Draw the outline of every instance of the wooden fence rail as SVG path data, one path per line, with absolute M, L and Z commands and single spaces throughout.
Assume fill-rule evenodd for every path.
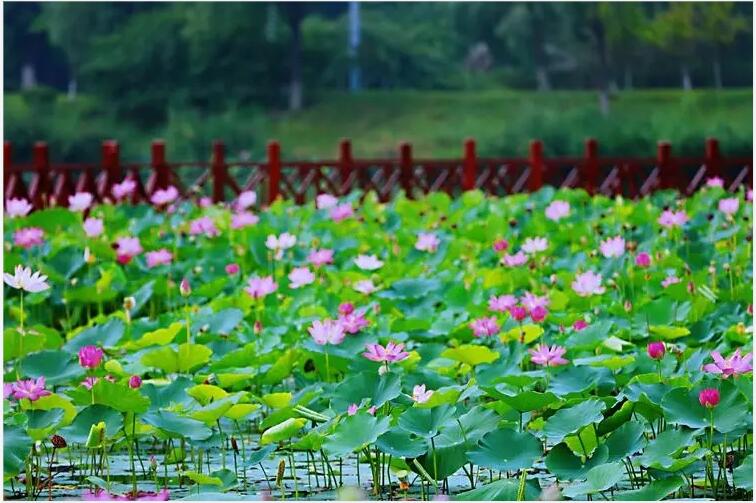
M 596 139 L 586 139 L 583 156 L 549 158 L 544 155 L 544 144 L 539 140 L 531 141 L 527 158 L 490 158 L 478 156 L 474 139 L 464 141 L 461 159 L 426 159 L 414 157 L 411 143 L 400 144 L 397 158 L 379 159 L 361 159 L 353 157 L 351 140 L 340 141 L 338 159 L 314 161 L 284 160 L 279 142 L 269 141 L 264 161 L 228 161 L 223 141 L 213 142 L 209 161 L 176 162 L 167 160 L 165 141 L 152 141 L 150 163 L 121 162 L 117 140 L 103 141 L 100 161 L 84 163 L 52 163 L 47 143 L 38 142 L 33 146 L 32 164 L 14 164 L 12 144 L 4 141 L 4 199 L 26 198 L 37 208 L 68 204 L 68 196 L 81 191 L 93 193 L 98 201 L 112 200 L 112 186 L 125 179 L 135 181 L 136 189 L 131 198 L 132 203 L 147 200 L 154 191 L 175 185 L 183 198 L 211 197 L 214 202 L 228 201 L 243 190 L 257 191 L 259 201 L 270 203 L 279 197 L 290 198 L 300 204 L 321 193 L 344 195 L 355 189 L 376 192 L 380 200 L 387 201 L 400 189 L 410 197 L 441 190 L 453 194 L 478 188 L 489 194 L 500 195 L 537 190 L 546 184 L 561 187 L 582 187 L 592 194 L 619 195 L 634 198 L 643 196 L 657 189 L 675 189 L 689 195 L 712 177 L 720 177 L 729 191 L 736 191 L 741 185 L 752 186 L 752 157 L 726 157 L 721 155 L 718 140 L 706 139 L 703 157 L 674 157 L 671 143 L 659 142 L 655 157 L 601 157 Z

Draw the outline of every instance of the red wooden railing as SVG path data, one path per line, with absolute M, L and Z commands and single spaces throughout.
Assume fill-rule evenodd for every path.
M 656 157 L 641 158 L 621 157 L 599 157 L 599 143 L 594 139 L 586 139 L 583 157 L 544 157 L 543 143 L 538 140 L 531 141 L 528 158 L 478 158 L 474 139 L 464 141 L 462 159 L 423 159 L 414 157 L 411 144 L 405 142 L 400 145 L 397 159 L 354 159 L 350 140 L 341 140 L 338 159 L 318 161 L 283 160 L 279 143 L 273 140 L 268 144 L 266 160 L 258 161 L 227 161 L 223 141 L 214 141 L 210 162 L 172 162 L 167 160 L 165 141 L 157 140 L 152 143 L 150 163 L 124 163 L 120 160 L 118 143 L 113 140 L 103 141 L 101 162 L 79 163 L 51 163 L 47 144 L 39 141 L 34 145 L 31 165 L 13 163 L 11 142 L 4 142 L 4 168 L 5 200 L 16 197 L 28 198 L 36 208 L 54 205 L 67 205 L 68 196 L 79 191 L 91 192 L 100 201 L 110 199 L 112 185 L 126 178 L 133 180 L 137 187 L 131 199 L 133 203 L 145 200 L 157 189 L 175 185 L 184 198 L 208 196 L 215 202 L 222 202 L 244 190 L 256 190 L 260 202 L 273 202 L 277 197 L 290 198 L 300 204 L 320 193 L 343 195 L 354 189 L 376 192 L 380 200 L 386 201 L 400 189 L 410 197 L 441 190 L 452 194 L 478 188 L 489 194 L 502 195 L 525 191 L 536 191 L 545 184 L 564 187 L 582 187 L 592 194 L 619 195 L 639 197 L 659 188 L 672 188 L 689 195 L 710 177 L 717 176 L 723 179 L 728 190 L 733 191 L 742 185 L 752 186 L 752 157 L 722 157 L 717 139 L 706 139 L 703 157 L 674 157 L 669 142 L 659 142 Z

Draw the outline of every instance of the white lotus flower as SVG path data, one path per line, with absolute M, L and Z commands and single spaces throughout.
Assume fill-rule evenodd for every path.
M 5 283 L 16 289 L 21 289 L 31 293 L 41 292 L 48 289 L 49 286 L 46 282 L 47 276 L 42 274 L 38 271 L 33 274 L 30 268 L 17 265 L 13 275 L 6 273 L 3 274 Z

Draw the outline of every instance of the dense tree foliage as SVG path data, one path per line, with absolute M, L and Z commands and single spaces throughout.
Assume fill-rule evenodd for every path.
M 748 3 L 663 3 L 385 2 L 360 4 L 360 46 L 353 57 L 348 47 L 348 3 L 272 2 L 229 3 L 201 2 L 5 2 L 4 8 L 5 92 L 24 97 L 12 109 L 29 111 L 29 121 L 41 113 L 40 103 L 68 100 L 83 124 L 94 115 L 120 125 L 119 135 L 128 130 L 150 131 L 172 129 L 174 123 L 203 121 L 206 128 L 237 120 L 240 112 L 295 110 L 317 104 L 327 92 L 347 91 L 350 65 L 359 65 L 363 90 L 403 89 L 476 90 L 510 88 L 539 90 L 596 89 L 602 114 L 611 114 L 612 95 L 627 88 L 750 87 L 752 70 L 752 6 Z M 6 114 L 6 126 L 15 137 L 33 133 L 20 130 L 18 116 Z M 173 133 L 190 137 L 197 134 L 196 124 L 190 132 L 178 127 Z

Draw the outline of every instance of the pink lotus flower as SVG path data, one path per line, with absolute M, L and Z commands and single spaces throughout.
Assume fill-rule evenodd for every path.
M 88 217 L 83 223 L 83 228 L 85 233 L 87 237 L 94 238 L 100 236 L 104 231 L 104 227 L 103 220 L 98 218 Z
M 44 396 L 51 395 L 51 392 L 45 389 L 45 377 L 39 377 L 36 379 L 31 379 L 18 381 L 12 384 L 13 397 L 19 400 L 22 399 L 28 399 L 33 402 Z
M 752 357 L 751 352 L 741 356 L 740 349 L 736 349 L 734 353 L 727 358 L 723 358 L 719 352 L 715 351 L 710 354 L 715 363 L 705 364 L 703 370 L 709 373 L 720 374 L 725 380 L 729 377 L 747 373 L 752 371 L 751 361 Z
M 570 212 L 570 206 L 568 202 L 564 201 L 556 200 L 551 203 L 545 210 L 545 216 L 549 219 L 553 221 L 558 221 L 563 218 L 568 216 Z
M 118 201 L 129 196 L 133 193 L 136 188 L 136 183 L 130 179 L 126 179 L 121 182 L 112 186 L 111 192 L 114 198 Z
M 237 211 L 245 210 L 255 205 L 257 201 L 257 194 L 253 191 L 244 191 L 239 194 L 235 203 L 235 207 Z
M 274 282 L 272 276 L 261 277 L 255 276 L 249 279 L 247 288 L 244 289 L 250 296 L 256 299 L 264 297 L 272 293 L 277 290 L 278 286 L 276 282 Z
M 313 266 L 318 267 L 328 264 L 333 263 L 333 257 L 334 251 L 331 249 L 314 249 L 308 256 L 308 260 Z
M 518 322 L 522 321 L 527 317 L 528 313 L 526 308 L 522 306 L 513 306 L 510 310 L 510 316 Z
M 493 250 L 497 252 L 502 252 L 507 250 L 509 246 L 509 242 L 503 239 L 499 239 L 493 242 Z
M 179 196 L 179 193 L 177 188 L 173 186 L 170 186 L 165 189 L 159 189 L 155 191 L 150 198 L 150 202 L 154 205 L 160 207 L 165 206 L 177 200 Z
M 547 309 L 539 305 L 534 308 L 535 309 L 530 310 L 530 316 L 533 321 L 537 323 L 544 321 L 548 314 Z
M 433 390 L 426 390 L 425 384 L 423 384 L 414 386 L 412 396 L 413 401 L 419 404 L 426 403 L 430 398 L 433 394 Z
M 713 388 L 708 388 L 702 390 L 699 394 L 699 402 L 703 407 L 710 408 L 716 407 L 720 401 L 720 394 L 718 390 Z
M 172 256 L 171 252 L 164 248 L 159 250 L 146 253 L 146 260 L 148 268 L 151 268 L 162 265 L 169 265 L 172 261 Z
M 489 310 L 496 312 L 505 312 L 509 310 L 517 304 L 517 298 L 512 295 L 503 295 L 498 297 L 493 295 L 489 300 L 488 306 Z
M 640 252 L 635 258 L 635 262 L 636 266 L 643 268 L 648 268 L 651 264 L 651 258 L 649 254 L 645 252 Z
M 376 291 L 377 291 L 377 287 L 373 283 L 371 280 L 362 280 L 355 282 L 353 287 L 355 291 L 363 294 L 368 295 Z
M 301 287 L 312 283 L 315 281 L 315 277 L 311 271 L 306 267 L 298 267 L 300 268 L 295 268 L 289 273 L 288 278 L 290 281 L 290 288 L 297 289 Z
M 116 242 L 116 250 L 118 257 L 120 263 L 128 263 L 133 257 L 142 253 L 143 249 L 138 238 L 136 237 L 121 237 Z
M 385 264 L 374 255 L 359 255 L 353 260 L 359 269 L 369 271 L 376 270 L 382 267 Z
M 500 331 L 495 317 L 484 317 L 472 321 L 469 326 L 473 331 L 475 337 L 486 337 L 495 335 Z
M 508 267 L 517 267 L 523 265 L 527 263 L 527 256 L 524 252 L 520 251 L 514 255 L 506 254 L 502 257 L 502 263 Z
M 7 273 L 3 273 L 3 278 L 5 283 L 12 288 L 26 291 L 32 293 L 40 292 L 48 289 L 50 285 L 46 284 L 47 276 L 42 274 L 38 271 L 32 274 L 32 270 L 28 267 L 24 267 L 19 264 L 16 267 L 13 275 Z
M 724 182 L 722 178 L 715 176 L 716 177 L 711 177 L 707 179 L 706 184 L 707 187 L 720 187 L 718 188 L 724 187 Z
M 545 344 L 540 344 L 534 349 L 530 349 L 529 352 L 531 355 L 531 361 L 536 364 L 540 365 L 553 367 L 567 364 L 568 360 L 564 359 L 563 356 L 566 352 L 565 348 L 560 346 L 554 345 L 550 347 Z
M 576 275 L 576 276 L 571 286 L 577 295 L 584 297 L 594 295 L 600 295 L 605 293 L 605 288 L 601 285 L 602 279 L 602 274 L 597 274 L 591 271 L 588 271 L 584 273 Z
M 73 195 L 68 197 L 69 211 L 82 212 L 88 209 L 91 205 L 93 201 L 93 195 L 88 192 L 78 192 Z
M 130 388 L 134 389 L 138 389 L 140 388 L 142 384 L 142 380 L 140 376 L 136 375 L 132 375 L 129 379 L 128 384 Z
M 665 346 L 663 342 L 652 342 L 647 345 L 647 352 L 650 358 L 655 359 L 653 360 L 658 360 L 662 359 L 666 351 Z
M 314 321 L 308 331 L 316 344 L 321 345 L 331 344 L 336 345 L 340 344 L 344 339 L 346 334 L 341 324 L 337 321 L 326 319 L 322 321 L 318 320 Z
M 350 302 L 343 302 L 345 303 L 341 303 L 338 307 L 338 313 L 341 315 L 347 315 L 352 314 L 355 310 L 354 305 Z
M 680 227 L 684 225 L 689 219 L 688 215 L 682 210 L 675 212 L 669 210 L 665 210 L 658 219 L 658 223 L 662 226 L 666 228 Z
M 417 250 L 422 251 L 433 253 L 437 250 L 440 243 L 439 238 L 435 234 L 429 233 L 419 233 L 417 241 L 415 247 Z
M 600 250 L 602 254 L 605 258 L 620 257 L 624 254 L 625 250 L 625 240 L 620 236 L 615 236 L 617 237 L 610 238 L 600 243 Z
M 22 198 L 14 198 L 6 201 L 6 212 L 7 216 L 11 218 L 22 217 L 26 216 L 34 208 L 26 199 Z
M 401 361 L 409 357 L 409 353 L 405 352 L 403 343 L 397 344 L 390 342 L 384 347 L 379 344 L 367 344 L 366 347 L 367 351 L 363 353 L 363 356 L 368 359 L 375 362 L 387 362 L 389 363 Z
M 546 238 L 540 237 L 536 237 L 534 238 L 527 238 L 521 247 L 522 251 L 528 254 L 533 254 L 544 251 L 548 248 L 548 242 Z
M 28 249 L 34 246 L 42 245 L 44 242 L 44 232 L 41 228 L 31 227 L 29 228 L 24 228 L 17 230 L 14 234 L 14 244 L 23 248 Z
M 578 319 L 573 323 L 572 327 L 575 331 L 579 331 L 583 330 L 588 327 L 588 323 L 582 319 Z
M 359 408 L 357 405 L 358 404 L 350 404 L 347 410 L 347 414 L 350 416 L 352 416 L 356 414 Z
M 189 235 L 201 235 L 203 234 L 208 237 L 217 237 L 220 233 L 212 219 L 208 216 L 204 216 L 196 219 L 190 222 Z
M 236 263 L 230 263 L 225 266 L 225 272 L 230 276 L 237 274 L 240 270 L 240 266 Z
M 347 314 L 343 314 L 339 316 L 338 320 L 346 333 L 355 334 L 369 325 L 369 321 L 364 317 L 364 311 L 359 310 Z
M 547 296 L 538 296 L 533 294 L 529 292 L 525 292 L 521 300 L 521 304 L 529 311 L 531 311 L 538 307 L 548 307 L 549 303 L 549 300 Z
M 338 204 L 338 199 L 330 194 L 321 194 L 316 197 L 316 207 L 319 209 L 328 209 L 332 208 Z
M 231 229 L 239 229 L 254 225 L 259 222 L 259 217 L 251 212 L 244 211 L 232 215 L 231 224 Z
M 81 348 L 78 353 L 79 362 L 82 367 L 91 369 L 96 368 L 100 365 L 104 356 L 102 349 L 92 345 L 88 345 Z
M 719 211 L 727 215 L 731 215 L 735 214 L 738 210 L 739 206 L 739 198 L 726 198 L 719 201 L 718 206 Z
M 666 288 L 674 284 L 680 283 L 681 281 L 678 277 L 673 274 L 669 274 L 661 283 L 662 287 Z
M 335 222 L 339 222 L 351 217 L 354 215 L 354 211 L 352 207 L 351 203 L 345 203 L 334 207 L 330 209 L 330 215 L 331 219 Z

